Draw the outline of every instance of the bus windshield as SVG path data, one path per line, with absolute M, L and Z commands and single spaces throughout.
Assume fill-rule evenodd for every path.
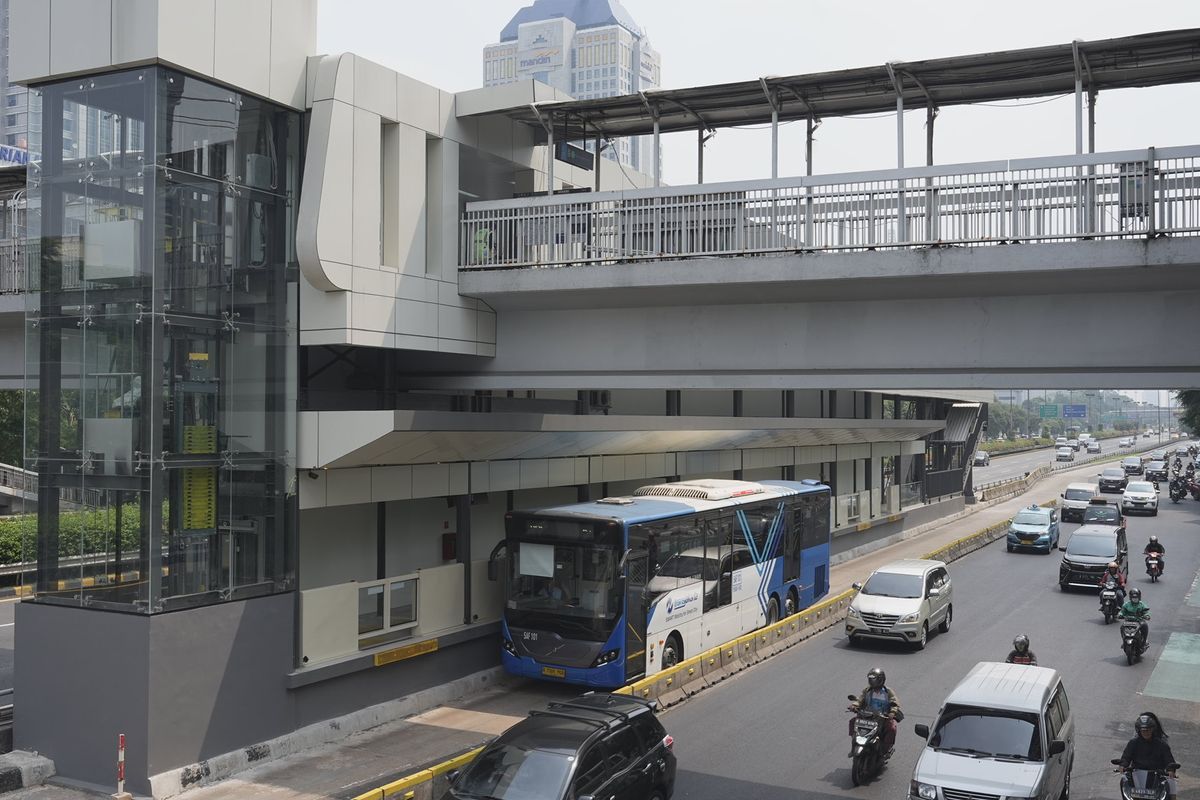
M 620 554 L 615 547 L 585 543 L 558 543 L 527 541 L 510 541 L 510 571 L 505 615 L 512 626 L 558 633 L 562 637 L 600 641 L 606 640 L 622 610 L 617 577 Z

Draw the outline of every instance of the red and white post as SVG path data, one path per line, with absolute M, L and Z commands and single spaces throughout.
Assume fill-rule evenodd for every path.
M 125 774 L 125 734 L 119 734 L 118 749 L 117 774 L 117 789 L 116 793 L 112 795 L 113 800 L 132 800 L 132 796 L 124 790 Z

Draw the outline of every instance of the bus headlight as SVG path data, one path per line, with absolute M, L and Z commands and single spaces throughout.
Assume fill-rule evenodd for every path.
M 503 648 L 506 652 L 515 657 L 518 656 L 514 644 L 507 638 L 502 638 L 502 644 Z
M 612 662 L 618 659 L 620 655 L 620 649 L 612 649 L 601 654 L 595 659 L 592 665 L 594 667 L 598 667 Z

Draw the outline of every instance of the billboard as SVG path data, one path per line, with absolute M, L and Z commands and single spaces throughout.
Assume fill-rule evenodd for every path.
M 538 72 L 555 70 L 564 64 L 564 42 L 569 40 L 573 33 L 574 24 L 567 20 L 557 20 L 527 23 L 519 25 L 516 60 L 518 72 Z M 565 29 L 568 25 L 572 26 L 570 33 Z
M 1087 408 L 1086 404 L 1065 404 L 1063 407 L 1063 412 L 1062 416 L 1065 418 L 1087 418 Z

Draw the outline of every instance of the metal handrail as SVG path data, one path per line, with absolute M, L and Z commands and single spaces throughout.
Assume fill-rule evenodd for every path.
M 1190 146 L 779 179 L 468 202 L 460 230 L 462 269 L 494 269 L 806 251 L 848 251 L 951 244 L 992 245 L 1016 241 L 1061 241 L 1200 233 L 1200 146 Z

